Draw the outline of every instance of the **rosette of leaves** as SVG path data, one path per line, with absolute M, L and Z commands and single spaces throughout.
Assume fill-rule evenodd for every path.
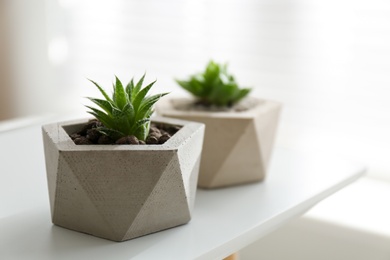
M 90 97 L 87 98 L 98 106 L 98 109 L 87 105 L 86 107 L 90 109 L 89 113 L 93 115 L 98 120 L 104 125 L 98 128 L 98 131 L 114 140 L 117 140 L 122 137 L 132 135 L 136 137 L 140 140 L 145 140 L 149 132 L 150 126 L 150 117 L 154 111 L 153 106 L 160 98 L 169 93 L 163 93 L 150 96 L 146 95 L 156 81 L 149 84 L 145 87 L 142 87 L 145 76 L 144 74 L 139 81 L 135 84 L 133 79 L 124 87 L 118 77 L 115 77 L 115 82 L 113 85 L 113 92 L 111 98 L 98 83 L 90 80 L 98 89 L 105 99 L 92 98 Z
M 249 88 L 240 88 L 233 75 L 228 72 L 228 64 L 220 64 L 210 61 L 203 72 L 193 75 L 187 80 L 176 80 L 177 83 L 183 88 L 195 96 L 200 101 L 198 102 L 207 106 L 213 105 L 221 107 L 231 107 L 250 93 L 251 89 Z

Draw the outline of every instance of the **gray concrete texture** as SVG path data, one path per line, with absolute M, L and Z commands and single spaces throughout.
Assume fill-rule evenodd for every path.
M 54 124 L 43 126 L 43 135 L 47 174 L 52 220 L 53 224 L 73 230 L 116 241 L 123 241 L 180 225 L 189 222 L 194 205 L 204 132 L 204 125 L 197 123 L 180 120 L 161 118 L 155 118 L 153 122 L 158 122 L 184 126 L 163 145 L 75 145 L 66 132 L 72 131 L 80 127 L 86 120 Z
M 256 99 L 256 105 L 248 110 L 238 112 L 210 111 L 188 111 L 178 110 L 173 104 L 176 99 L 163 98 L 156 107 L 157 113 L 163 116 L 171 117 L 204 123 L 206 128 L 198 184 L 202 188 L 216 188 L 260 181 L 265 178 L 271 157 L 274 142 L 281 108 L 281 104 L 273 101 Z

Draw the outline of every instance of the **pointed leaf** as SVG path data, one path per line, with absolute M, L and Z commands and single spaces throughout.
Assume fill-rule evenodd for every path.
M 134 86 L 134 78 L 132 78 L 130 82 L 127 84 L 126 88 L 126 92 L 128 100 L 128 102 L 131 102 L 132 100 L 132 93 Z
M 149 118 L 151 117 L 154 112 L 154 110 L 152 109 L 150 110 L 146 113 L 146 117 Z
M 145 118 L 145 119 L 138 120 L 136 123 L 137 126 L 139 126 L 146 123 L 150 121 L 150 119 L 149 118 Z
M 221 70 L 219 65 L 212 61 L 210 61 L 206 68 L 206 70 L 203 75 L 206 81 L 210 82 L 217 78 L 218 78 L 219 75 Z
M 234 102 L 237 102 L 245 97 L 250 93 L 252 89 L 248 88 L 244 88 L 246 89 L 240 89 L 240 91 L 238 93 L 234 98 Z
M 133 106 L 136 112 L 137 111 L 138 111 L 140 105 L 142 101 L 143 100 L 150 89 L 154 84 L 157 81 L 154 81 L 148 85 L 137 93 L 135 97 L 133 102 Z
M 111 128 L 115 127 L 114 122 L 111 117 L 110 117 L 103 112 L 97 109 L 91 107 L 87 107 L 93 111 L 88 111 L 88 112 L 101 122 L 107 127 Z
M 138 126 L 135 128 L 134 135 L 139 139 L 144 141 L 146 138 L 149 132 L 150 126 L 150 120 L 148 119 L 142 119 L 144 120 L 139 120 L 136 125 Z
M 88 80 L 94 84 L 99 90 L 104 97 L 107 101 L 112 101 L 105 91 L 95 82 L 89 79 Z
M 183 88 L 192 94 L 199 97 L 200 96 L 202 96 L 202 91 L 203 87 L 198 81 L 191 79 L 190 81 L 178 80 L 175 81 Z
M 112 106 L 110 102 L 102 99 L 97 99 L 88 97 L 89 101 L 90 100 L 101 108 L 106 112 L 109 114 L 111 114 Z
M 140 106 L 139 110 L 138 111 L 136 120 L 147 117 L 147 113 L 158 100 L 162 97 L 170 93 L 160 93 L 162 94 L 158 94 L 145 98 Z
M 125 105 L 127 100 L 125 91 L 121 82 L 118 78 L 118 77 L 115 76 L 116 80 L 114 92 L 114 98 L 113 96 L 114 101 L 117 105 L 119 109 L 123 109 L 123 108 Z
M 146 75 L 146 73 L 144 73 L 144 74 L 133 89 L 132 94 L 132 102 L 135 98 L 135 97 L 141 89 L 144 79 Z

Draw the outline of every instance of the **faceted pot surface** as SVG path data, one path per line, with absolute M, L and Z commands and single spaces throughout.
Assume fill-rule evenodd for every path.
M 210 111 L 188 110 L 178 109 L 175 104 L 184 102 L 182 100 L 165 98 L 160 101 L 157 110 L 158 115 L 200 122 L 205 124 L 206 128 L 198 184 L 202 188 L 216 188 L 260 181 L 265 178 L 271 157 L 281 107 L 280 103 L 268 100 L 252 99 L 252 105 L 249 109 L 241 111 Z
M 87 120 L 82 120 L 46 125 L 42 127 L 51 213 L 53 223 L 66 228 L 104 238 L 116 241 L 123 241 L 187 223 L 190 219 L 194 204 L 204 132 L 204 125 L 197 123 L 159 117 L 151 121 L 182 126 L 183 127 L 165 143 L 161 145 L 75 145 L 68 134 L 80 128 Z

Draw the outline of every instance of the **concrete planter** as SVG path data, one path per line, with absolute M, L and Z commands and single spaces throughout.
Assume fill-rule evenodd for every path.
M 157 118 L 151 121 L 183 126 L 182 128 L 165 143 L 161 145 L 75 145 L 68 135 L 81 127 L 87 120 L 82 120 L 42 126 L 52 221 L 56 225 L 81 232 L 116 241 L 123 241 L 187 223 L 190 219 L 194 204 L 204 132 L 204 124 L 164 118 Z
M 204 188 L 214 188 L 241 184 L 260 181 L 264 179 L 271 156 L 277 125 L 281 107 L 279 103 L 267 100 L 261 100 L 252 98 L 253 106 L 248 110 L 237 112 L 183 110 L 178 108 L 177 103 L 190 102 L 192 100 L 166 98 L 159 101 L 157 107 L 157 111 L 160 115 L 200 122 L 206 124 L 206 129 L 199 177 L 198 186 Z

